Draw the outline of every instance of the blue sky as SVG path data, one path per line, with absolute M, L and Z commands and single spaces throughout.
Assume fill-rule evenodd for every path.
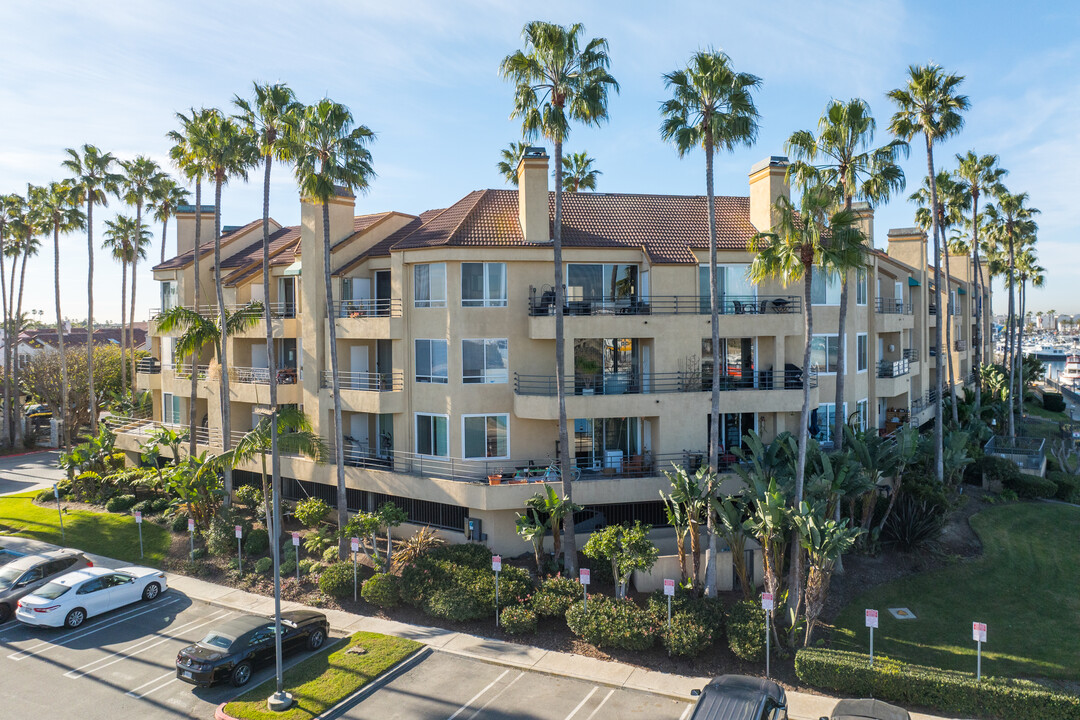
M 600 129 L 575 128 L 566 149 L 587 150 L 601 170 L 600 191 L 702 194 L 705 166 L 700 152 L 682 159 L 658 137 L 658 104 L 666 97 L 661 75 L 682 65 L 693 51 L 712 46 L 728 52 L 736 68 L 764 79 L 756 100 L 763 119 L 757 145 L 717 158 L 717 193 L 746 195 L 747 169 L 766 155 L 781 154 L 785 138 L 795 129 L 812 128 L 829 98 L 868 100 L 879 123 L 878 139 L 884 143 L 893 108 L 884 93 L 902 84 L 908 64 L 933 61 L 967 78 L 963 88 L 973 101 L 964 132 L 935 150 L 939 166 L 952 167 L 953 154 L 971 149 L 1000 155 L 1010 191 L 1027 191 L 1041 211 L 1039 253 L 1048 273 L 1046 289 L 1029 293 L 1029 308 L 1080 313 L 1074 289 L 1080 279 L 1080 258 L 1075 251 L 1077 176 L 1080 154 L 1080 17 L 1073 2 L 1022 3 L 990 1 L 916 2 L 862 0 L 727 2 L 548 2 L 541 16 L 517 3 L 476 0 L 296 2 L 66 2 L 8 1 L 0 8 L 0 108 L 0 193 L 62 178 L 63 148 L 90 142 L 123 158 L 145 153 L 166 165 L 174 112 L 201 106 L 227 107 L 234 94 L 248 95 L 253 80 L 290 83 L 303 102 L 327 96 L 345 104 L 379 136 L 372 149 L 378 178 L 357 205 L 359 213 L 393 209 L 412 213 L 448 205 L 472 189 L 503 186 L 494 168 L 500 148 L 520 135 L 519 124 L 508 119 L 513 91 L 497 74 L 500 59 L 520 46 L 520 29 L 530 19 L 584 23 L 589 35 L 609 38 L 612 69 L 623 90 L 610 103 L 610 122 Z M 61 239 L 62 300 L 66 316 L 85 317 L 85 235 Z M 24 306 L 53 316 L 51 241 L 30 265 Z M 223 193 L 223 222 L 239 225 L 261 215 L 261 187 L 237 180 Z M 119 319 L 119 267 L 99 253 L 94 312 L 99 319 Z M 284 224 L 296 224 L 300 215 L 295 186 L 287 168 L 276 168 L 271 215 Z M 883 246 L 888 228 L 912 225 L 914 207 L 901 197 L 876 211 L 877 245 Z M 925 173 L 925 154 L 918 144 L 904 165 L 912 191 Z M 156 301 L 148 264 L 140 272 L 139 320 Z M 98 218 L 118 211 L 116 200 Z

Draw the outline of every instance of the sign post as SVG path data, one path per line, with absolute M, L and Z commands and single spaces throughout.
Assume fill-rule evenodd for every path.
M 63 523 L 62 510 L 59 496 L 58 491 L 58 487 L 54 482 L 53 486 L 54 496 L 56 500 L 58 509 L 59 521 L 62 537 L 63 542 L 65 538 L 65 532 Z
M 357 553 L 359 549 L 359 538 L 353 537 L 350 542 L 351 544 L 351 549 L 353 557 L 354 571 L 354 603 L 357 599 Z
M 870 609 L 866 609 L 865 614 L 865 625 L 869 628 L 870 636 L 869 652 L 870 664 L 871 668 L 873 665 L 873 643 L 874 629 L 878 627 L 878 622 L 879 616 L 877 610 Z
M 139 534 L 140 546 L 140 557 L 144 557 L 143 544 L 143 540 L 141 528 L 142 522 L 142 515 L 141 511 L 135 511 L 135 521 L 137 525 Z
M 977 680 L 981 680 L 981 644 L 987 641 L 987 626 L 985 623 L 973 622 L 973 639 L 977 644 Z
M 190 539 L 190 559 L 194 562 L 194 540 L 195 522 L 193 518 L 188 518 L 188 528 Z
M 675 593 L 675 581 L 672 579 L 664 579 L 664 593 L 667 597 L 668 613 L 668 627 L 670 630 L 672 615 L 672 598 Z
M 587 609 L 587 587 L 590 583 L 590 576 L 591 574 L 589 569 L 581 568 L 580 571 L 579 580 L 583 587 L 584 603 L 584 608 Z
M 298 584 L 300 580 L 300 552 L 299 548 L 300 544 L 300 536 L 298 532 L 292 532 L 292 543 L 296 551 L 296 577 Z
M 500 555 L 492 555 L 492 568 L 495 574 L 495 601 L 496 625 L 498 628 L 500 622 L 499 615 L 499 576 L 502 564 Z
M 761 604 L 762 608 L 765 612 L 766 651 L 766 677 L 770 678 L 770 667 L 771 641 L 769 623 L 770 613 L 774 608 L 774 599 L 772 593 L 763 593 L 761 596 Z
M 242 576 L 242 559 L 241 540 L 243 532 L 241 525 L 235 525 L 234 528 L 235 535 L 237 539 L 238 549 L 238 570 L 240 575 Z

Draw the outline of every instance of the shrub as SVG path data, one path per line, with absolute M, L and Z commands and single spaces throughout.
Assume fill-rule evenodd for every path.
M 753 662 L 764 662 L 766 649 L 765 632 L 765 612 L 755 600 L 742 600 L 734 605 L 727 619 L 727 633 L 729 647 L 734 654 L 745 660 Z
M 206 552 L 205 548 L 198 548 L 197 546 L 191 554 L 191 557 L 196 560 L 206 557 Z
M 1021 498 L 1027 499 L 1056 497 L 1057 486 L 1052 479 L 1019 473 L 1006 485 L 1006 489 L 1012 490 Z
M 660 638 L 669 655 L 694 657 L 709 647 L 713 642 L 714 638 L 713 629 L 701 621 L 699 616 L 687 612 L 673 613 L 670 626 L 665 621 L 661 627 Z
M 1002 487 L 1009 487 L 1021 474 L 1019 468 L 1016 463 L 1008 459 L 991 455 L 986 455 L 969 466 L 977 481 L 985 480 L 989 483 L 1000 483 Z
M 1074 503 L 1080 501 L 1080 476 L 1074 475 L 1064 472 L 1053 472 L 1048 477 L 1056 484 L 1056 490 L 1055 497 L 1060 500 Z
M 574 634 L 598 648 L 608 647 L 639 651 L 647 649 L 653 645 L 657 631 L 648 613 L 630 599 L 619 600 L 595 595 L 590 597 L 588 603 L 580 602 L 574 604 L 566 614 L 567 625 Z
M 537 616 L 535 612 L 524 604 L 519 605 L 509 606 L 503 609 L 500 614 L 500 623 L 503 630 L 512 635 L 517 635 L 537 632 Z
M 495 610 L 495 591 L 494 574 L 490 568 L 490 552 L 484 549 L 488 556 L 483 569 L 476 567 L 478 553 L 474 550 L 443 552 L 455 546 L 445 546 L 430 552 L 403 569 L 401 580 L 401 596 L 403 601 L 423 609 L 431 615 L 457 621 L 471 620 L 489 616 Z M 499 604 L 503 607 L 521 602 L 532 589 L 531 577 L 524 569 L 505 566 L 500 575 Z M 469 565 L 452 561 L 463 558 Z
M 928 511 L 943 517 L 950 507 L 950 502 L 945 485 L 937 480 L 932 471 L 925 467 L 919 467 L 913 471 L 906 471 L 903 478 L 902 493 L 912 498 L 917 502 L 925 503 Z
M 270 572 L 273 564 L 272 558 L 264 557 L 256 561 L 255 566 L 255 571 L 260 574 L 266 574 Z
M 709 632 L 711 640 L 716 640 L 721 636 L 724 625 L 724 607 L 718 600 L 696 596 L 690 591 L 682 587 L 677 587 L 671 603 L 672 617 L 678 614 L 684 614 L 692 617 Z M 667 625 L 667 599 L 662 590 L 657 590 L 648 597 L 647 608 L 656 626 Z
M 255 510 L 263 504 L 263 497 L 261 489 L 253 485 L 245 485 L 236 489 L 235 494 L 236 501 L 250 509 Z
M 297 567 L 295 560 L 286 560 L 282 559 L 279 568 L 279 575 L 283 577 L 288 577 L 293 575 L 296 573 Z
M 184 513 L 177 513 L 174 517 L 171 523 L 171 529 L 173 533 L 187 532 L 188 522 L 188 515 Z
M 319 569 L 322 565 L 317 560 L 311 559 L 302 559 L 299 564 L 300 566 L 300 571 L 302 576 L 311 574 Z
M 322 554 L 322 558 L 323 562 L 331 564 L 338 562 L 338 549 L 336 546 L 332 546 L 325 549 Z
M 578 582 L 564 576 L 555 576 L 545 580 L 538 591 L 534 593 L 530 601 L 530 606 L 536 615 L 543 617 L 565 617 L 566 613 L 573 604 L 583 598 L 583 588 Z
M 150 501 L 150 505 L 149 506 L 152 513 L 159 514 L 164 512 L 169 508 L 171 500 L 167 497 L 160 497 Z
M 40 504 L 43 503 L 47 503 L 52 501 L 55 499 L 53 491 L 50 489 L 44 489 L 39 491 L 35 497 L 35 501 Z
M 1061 393 L 1045 392 L 1043 394 L 1043 408 L 1049 411 L 1056 412 L 1063 412 L 1066 408 L 1066 403 Z
M 115 513 L 121 513 L 126 512 L 132 508 L 136 503 L 136 499 L 134 495 L 118 495 L 109 499 L 105 504 L 105 508 L 108 512 Z
M 269 538 L 267 530 L 262 528 L 255 528 L 249 533 L 244 541 L 244 548 L 245 552 L 251 555 L 256 555 L 265 552 L 269 546 Z
M 316 498 L 309 498 L 297 503 L 295 510 L 295 516 L 305 527 L 314 528 L 318 526 L 331 511 L 330 506 L 323 500 Z
M 798 678 L 809 685 L 850 695 L 876 698 L 908 705 L 928 706 L 952 715 L 1008 718 L 1012 720 L 1080 719 L 1080 697 L 1063 693 L 1030 681 L 985 677 L 979 682 L 969 673 L 913 665 L 877 656 L 872 668 L 866 655 L 842 651 L 811 648 L 797 651 L 794 667 Z
M 445 561 L 464 566 L 491 571 L 492 552 L 484 545 L 476 543 L 465 543 L 439 546 L 428 551 L 427 558 L 434 561 Z
M 397 576 L 386 573 L 380 573 L 374 575 L 363 583 L 361 594 L 365 601 L 382 608 L 392 608 L 398 606 L 400 599 L 400 581 Z
M 144 516 L 152 514 L 152 500 L 146 499 L 135 503 L 130 509 L 133 512 L 137 511 L 142 512 Z
M 319 588 L 321 592 L 332 597 L 341 598 L 351 595 L 354 588 L 354 569 L 352 564 L 347 562 L 337 562 L 325 569 L 319 577 Z
M 881 541 L 883 545 L 891 545 L 905 552 L 913 552 L 933 545 L 941 535 L 944 517 L 933 512 L 925 501 L 918 501 L 911 496 L 904 494 L 898 500 L 881 533 Z
M 207 549 L 210 554 L 223 556 L 236 552 L 236 540 L 234 526 L 221 517 L 216 517 L 211 523 L 209 530 L 204 535 Z

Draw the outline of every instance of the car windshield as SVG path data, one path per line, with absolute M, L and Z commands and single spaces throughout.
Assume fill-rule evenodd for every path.
M 22 574 L 24 570 L 13 568 L 9 566 L 0 567 L 0 589 L 10 589 L 13 584 Z
M 199 644 L 211 647 L 228 650 L 233 642 L 233 638 L 213 632 L 211 632 L 202 639 Z
M 58 598 L 70 590 L 70 586 L 64 585 L 57 582 L 50 582 L 35 592 L 34 595 L 46 599 L 50 600 Z

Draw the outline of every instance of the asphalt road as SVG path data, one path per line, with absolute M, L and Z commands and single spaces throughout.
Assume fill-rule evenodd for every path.
M 618 689 L 589 682 L 509 668 L 436 651 L 425 659 L 337 717 L 350 720 L 513 720 L 682 720 L 690 715 L 691 706 L 684 702 L 636 691 Z
M 0 457 L 0 495 L 50 487 L 55 482 L 64 478 L 64 474 L 57 466 L 58 451 L 43 451 L 22 455 Z
M 81 720 L 112 720 L 116 718 L 213 718 L 215 706 L 237 695 L 238 690 L 226 684 L 207 689 L 194 687 L 175 679 L 175 657 L 180 648 L 202 638 L 211 627 L 239 613 L 192 600 L 171 590 L 154 601 L 138 603 L 87 621 L 85 625 L 77 630 L 32 628 L 13 621 L 0 626 L 0 716 L 7 718 L 77 718 Z M 272 665 L 256 672 L 248 686 L 254 686 L 273 675 Z M 286 658 L 286 667 L 308 656 L 305 652 Z

